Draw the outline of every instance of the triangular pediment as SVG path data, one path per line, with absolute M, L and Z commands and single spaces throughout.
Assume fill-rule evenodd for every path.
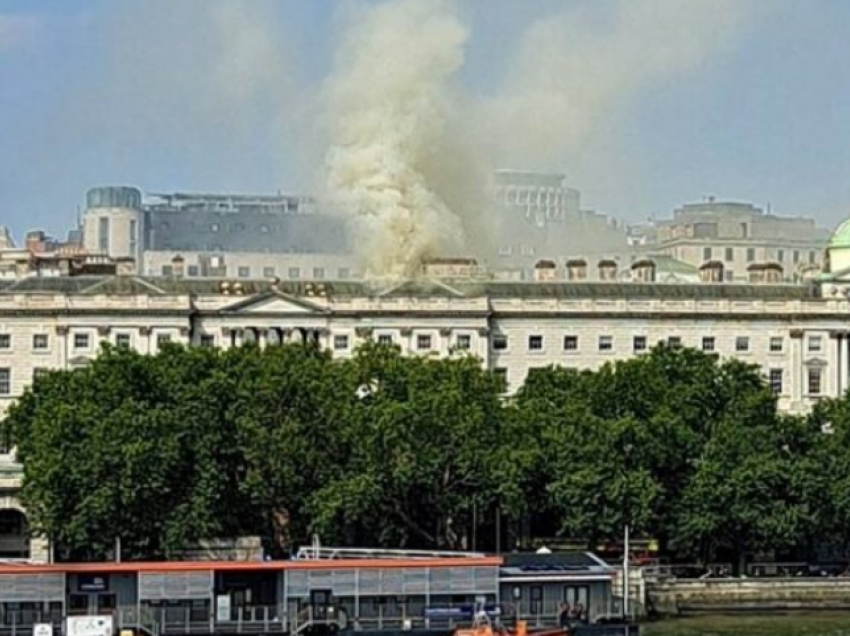
M 223 308 L 222 312 L 246 314 L 316 314 L 327 313 L 327 309 L 304 299 L 275 291 L 271 291 L 241 300 Z

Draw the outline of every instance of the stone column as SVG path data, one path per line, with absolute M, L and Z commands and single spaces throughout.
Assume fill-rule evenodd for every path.
M 67 369 L 68 361 L 69 344 L 68 343 L 69 327 L 62 325 L 56 327 L 56 345 L 59 356 L 58 356 L 60 368 Z
M 789 379 L 790 387 L 790 406 L 792 410 L 797 411 L 803 407 L 804 383 L 803 344 L 803 337 L 804 333 L 802 329 L 792 329 L 790 332 L 790 363 L 789 367 L 790 375 Z
M 830 348 L 830 363 L 833 367 L 833 371 L 829 374 L 830 378 L 830 390 L 829 394 L 834 397 L 838 397 L 843 394 L 846 387 L 844 379 L 844 369 L 846 365 L 846 361 L 844 358 L 844 339 L 845 333 L 841 331 L 832 330 L 829 335 L 833 344 Z
M 144 341 L 144 348 L 139 352 L 144 354 L 148 354 L 152 352 L 152 348 L 151 339 L 153 331 L 151 327 L 146 326 L 139 329 L 140 337 L 140 344 Z
M 318 329 L 317 328 L 318 346 L 323 349 L 332 349 L 332 342 L 330 341 L 330 337 L 331 331 L 329 327 L 322 327 Z
M 477 333 L 478 338 L 477 347 L 477 355 L 481 358 L 484 369 L 490 369 L 489 342 L 489 328 L 480 328 Z M 472 352 L 476 352 L 474 348 Z
M 451 349 L 452 343 L 451 338 L 453 331 L 451 328 L 444 328 L 439 329 L 439 333 L 441 341 L 441 355 L 448 355 Z
M 355 327 L 355 336 L 362 341 L 367 340 L 371 338 L 373 334 L 373 329 L 370 327 Z M 356 348 L 358 343 L 352 343 L 352 348 Z
M 418 351 L 413 336 L 413 330 L 407 327 L 400 329 L 400 339 L 399 344 L 403 353 Z
M 837 365 L 838 389 L 836 397 L 840 397 L 849 389 L 850 375 L 847 374 L 850 369 L 850 340 L 850 332 L 846 331 L 840 331 L 837 340 Z

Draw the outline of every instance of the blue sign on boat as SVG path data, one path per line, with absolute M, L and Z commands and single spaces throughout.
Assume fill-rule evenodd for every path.
M 472 618 L 476 610 L 474 606 L 469 605 L 464 606 L 446 607 L 428 607 L 424 609 L 424 616 L 427 618 Z M 497 605 L 488 605 L 483 608 L 488 616 L 497 616 L 501 615 L 501 607 Z
M 462 617 L 467 615 L 465 612 L 463 607 L 428 607 L 423 611 L 426 618 L 439 618 Z

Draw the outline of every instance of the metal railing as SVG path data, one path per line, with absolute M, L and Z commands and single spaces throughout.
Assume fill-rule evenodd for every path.
M 645 566 L 640 569 L 645 579 L 681 578 L 688 579 L 715 578 L 731 578 L 733 570 L 731 563 L 717 563 L 701 564 L 691 563 L 689 564 L 664 564 Z
M 348 559 L 406 559 L 471 558 L 482 558 L 486 556 L 484 553 L 472 552 L 437 551 L 419 550 L 400 550 L 352 548 L 301 546 L 294 557 L 301 560 Z

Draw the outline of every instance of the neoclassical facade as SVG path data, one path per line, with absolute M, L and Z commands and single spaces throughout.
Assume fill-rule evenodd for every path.
M 801 285 L 761 285 L 594 282 L 545 282 L 523 283 L 421 280 L 387 285 L 347 282 L 266 282 L 113 276 L 105 277 L 34 278 L 0 284 L 0 406 L 4 411 L 44 369 L 74 368 L 95 357 L 102 342 L 131 347 L 143 353 L 155 353 L 166 342 L 226 348 L 254 342 L 262 346 L 308 340 L 331 350 L 335 356 L 347 357 L 367 338 L 397 346 L 410 355 L 446 356 L 466 352 L 479 356 L 483 365 L 504 377 L 509 393 L 522 385 L 530 369 L 552 365 L 594 369 L 609 361 L 640 354 L 661 340 L 742 359 L 761 367 L 786 411 L 803 412 L 819 399 L 844 393 L 850 380 L 850 303 L 837 280 Z
M 93 359 L 104 341 L 154 355 L 168 341 L 194 346 L 227 348 L 252 343 L 264 347 L 305 340 L 331 350 L 334 356 L 347 357 L 366 339 L 399 346 L 406 354 L 430 356 L 474 355 L 504 379 L 508 393 L 522 385 L 531 369 L 553 365 L 577 368 L 597 368 L 610 361 L 641 354 L 660 341 L 701 349 L 725 357 L 737 357 L 760 367 L 778 397 L 780 409 L 803 413 L 821 398 L 840 395 L 850 387 L 850 279 L 845 284 L 844 269 L 850 266 L 850 231 L 845 246 L 837 249 L 833 261 L 842 268 L 806 284 L 765 284 L 541 281 L 524 283 L 426 279 L 396 283 L 261 281 L 139 277 L 131 275 L 58 277 L 0 281 L 0 409 L 4 413 L 44 369 L 74 369 Z M 0 467 L 0 554 L 22 554 L 37 561 L 46 558 L 45 544 L 37 540 L 22 550 L 20 533 L 27 529 L 17 497 L 21 468 L 7 455 Z

